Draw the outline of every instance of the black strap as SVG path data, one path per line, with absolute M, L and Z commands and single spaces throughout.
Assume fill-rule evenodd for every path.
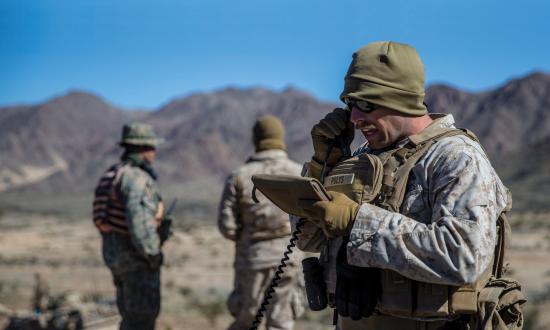
M 255 203 L 260 203 L 260 202 L 257 197 L 256 194 L 257 187 L 254 184 L 252 191 L 252 198 Z

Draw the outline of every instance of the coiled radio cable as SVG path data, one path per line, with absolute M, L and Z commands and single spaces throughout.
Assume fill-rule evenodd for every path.
M 277 287 L 279 283 L 282 278 L 281 276 L 284 272 L 284 268 L 288 267 L 287 266 L 287 261 L 291 260 L 289 256 L 293 253 L 292 249 L 296 246 L 296 242 L 304 224 L 304 219 L 300 218 L 296 224 L 294 231 L 292 232 L 290 240 L 288 244 L 281 260 L 273 277 L 269 287 L 265 291 L 263 300 L 258 309 L 253 323 L 249 330 L 257 330 L 263 318 L 263 316 L 266 311 L 276 287 Z

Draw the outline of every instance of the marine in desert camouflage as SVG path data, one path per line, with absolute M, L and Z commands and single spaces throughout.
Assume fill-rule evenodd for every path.
M 288 158 L 285 148 L 283 126 L 279 119 L 273 116 L 264 116 L 256 122 L 253 132 L 256 151 L 245 164 L 234 171 L 227 179 L 219 207 L 218 227 L 223 236 L 235 242 L 236 247 L 234 284 L 234 288 L 228 300 L 228 308 L 235 320 L 229 327 L 230 330 L 249 329 L 253 321 L 266 289 L 270 284 L 289 239 L 291 231 L 288 215 L 279 209 L 258 192 L 259 204 L 254 201 L 252 195 L 253 185 L 250 177 L 255 174 L 276 174 L 299 175 L 301 166 Z M 300 254 L 294 254 L 267 309 L 266 322 L 267 329 L 292 329 L 296 318 L 303 312 L 303 302 L 301 284 L 301 273 L 297 263 Z
M 102 236 L 103 244 L 103 255 L 105 263 L 112 273 L 116 290 L 117 306 L 122 319 L 120 329 L 140 329 L 147 330 L 154 329 L 156 319 L 160 310 L 160 270 L 163 258 L 158 230 L 164 218 L 164 206 L 156 181 L 156 174 L 151 166 L 155 159 L 156 148 L 162 140 L 157 137 L 150 125 L 137 123 L 124 126 L 120 145 L 125 149 L 120 162 L 108 169 L 100 179 L 95 193 L 94 208 L 94 222 Z
M 500 242 L 504 242 L 505 214 L 511 206 L 508 191 L 499 178 L 476 137 L 469 131 L 455 128 L 452 115 L 428 114 L 424 101 L 424 67 L 416 51 L 410 46 L 392 41 L 371 43 L 356 52 L 348 70 L 341 98 L 348 109 L 337 108 L 313 127 L 311 132 L 315 153 L 308 165 L 307 175 L 322 180 L 331 197 L 331 201 L 301 200 L 300 206 L 309 213 L 297 246 L 306 251 L 320 252 L 329 299 L 339 315 L 338 329 L 468 329 L 480 327 L 480 322 L 492 322 L 494 326 L 503 319 L 512 325 L 521 327 L 521 306 L 525 301 L 519 290 L 515 290 L 499 313 L 485 308 L 492 303 L 487 298 L 497 299 L 503 291 L 490 286 L 498 286 L 502 268 Z M 348 145 L 353 139 L 354 129 L 361 131 L 368 142 L 352 155 Z M 511 289 L 517 282 L 506 282 Z

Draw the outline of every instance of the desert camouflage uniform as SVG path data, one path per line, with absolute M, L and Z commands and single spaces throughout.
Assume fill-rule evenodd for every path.
M 273 149 L 256 152 L 247 162 L 228 177 L 220 204 L 218 223 L 221 233 L 227 238 L 236 242 L 234 289 L 228 300 L 228 309 L 235 318 L 229 329 L 248 329 L 252 323 L 257 310 L 263 298 L 263 293 L 268 286 L 282 257 L 289 240 L 290 230 L 288 215 L 273 205 L 257 190 L 256 195 L 261 203 L 255 203 L 252 198 L 253 185 L 250 177 L 255 174 L 276 174 L 299 175 L 301 166 L 287 158 L 286 151 Z M 297 290 L 301 276 L 297 262 L 299 254 L 294 253 L 268 308 L 266 320 L 268 329 L 292 329 L 295 317 L 303 312 L 301 291 Z
M 507 190 L 495 172 L 481 146 L 466 136 L 459 135 L 442 139 L 432 146 L 411 171 L 404 200 L 399 213 L 391 212 L 373 205 L 361 205 L 350 234 L 350 240 L 347 246 L 347 259 L 350 264 L 362 267 L 372 267 L 393 270 L 404 276 L 418 281 L 457 286 L 474 282 L 489 265 L 493 256 L 496 237 L 496 220 L 507 204 Z M 355 322 L 345 318 L 340 323 L 341 329 L 373 329 L 382 328 L 395 329 L 422 328 L 430 329 L 441 326 L 442 322 L 424 322 L 380 316 L 372 316 Z M 321 252 L 327 242 L 317 226 L 307 222 L 297 246 L 306 251 Z M 454 119 L 450 114 L 433 122 L 427 129 L 440 127 L 454 127 Z M 373 153 L 365 146 L 355 153 Z M 406 144 L 407 139 L 399 144 Z
M 122 318 L 121 329 L 154 329 L 156 319 L 160 310 L 160 268 L 162 261 L 162 256 L 155 218 L 158 205 L 161 199 L 157 185 L 149 169 L 137 166 L 127 159 L 122 159 L 127 163 L 120 169 L 123 173 L 117 191 L 119 197 L 126 207 L 126 218 L 129 235 L 121 234 L 116 232 L 102 233 L 103 243 L 103 255 L 105 263 L 111 270 L 116 288 L 117 305 Z

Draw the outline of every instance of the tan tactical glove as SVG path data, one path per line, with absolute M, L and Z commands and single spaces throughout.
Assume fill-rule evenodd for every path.
M 342 157 L 350 156 L 350 150 L 349 146 L 353 140 L 354 136 L 354 127 L 350 120 L 350 112 L 341 108 L 337 108 L 328 114 L 317 124 L 312 128 L 311 133 L 313 144 L 314 154 L 310 163 L 309 171 L 310 177 L 320 179 L 322 164 L 326 161 L 326 165 L 329 167 L 335 166 Z
M 331 191 L 327 192 L 331 197 L 331 201 L 303 200 L 298 200 L 298 205 L 308 214 L 308 218 L 317 223 L 330 238 L 347 235 L 351 229 L 352 226 L 359 209 L 360 205 L 342 193 Z

